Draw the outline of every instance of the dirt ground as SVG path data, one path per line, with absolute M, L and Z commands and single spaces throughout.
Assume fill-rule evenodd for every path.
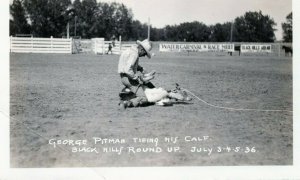
M 114 55 L 101 56 L 97 55 L 10 54 L 10 109 L 11 117 L 10 127 L 11 167 L 97 167 L 106 166 L 110 167 L 129 166 L 200 166 L 245 165 L 293 165 L 293 112 L 234 111 L 216 108 L 208 106 L 195 98 L 191 103 L 178 103 L 168 107 L 152 106 L 119 110 L 118 105 L 118 93 L 122 87 L 117 71 L 118 56 Z M 200 98 L 214 105 L 236 108 L 247 108 L 277 110 L 292 110 L 292 59 L 269 56 L 247 56 L 241 57 L 237 56 L 181 55 L 159 54 L 152 59 L 141 58 L 140 64 L 149 70 L 156 70 L 157 74 L 153 81 L 155 85 L 170 89 L 174 88 L 176 82 Z M 89 144 L 82 146 L 74 145 L 59 145 L 55 148 L 48 142 L 52 139 L 61 140 L 87 140 Z M 94 144 L 93 137 L 111 139 L 111 143 L 101 144 Z M 95 152 L 72 152 L 73 147 L 80 148 L 96 148 Z M 103 152 L 104 148 L 123 148 L 122 153 L 112 152 Z M 166 142 L 166 138 L 177 138 L 176 142 Z M 152 152 L 139 152 L 139 146 L 143 148 Z M 177 147 L 181 148 L 175 152 L 167 152 Z M 191 152 L 194 146 L 200 152 Z M 138 142 L 134 142 L 133 138 L 140 138 Z M 120 143 L 119 139 L 125 139 L 125 143 Z M 158 140 L 157 145 L 151 140 Z M 129 147 L 134 148 L 134 152 L 129 150 Z

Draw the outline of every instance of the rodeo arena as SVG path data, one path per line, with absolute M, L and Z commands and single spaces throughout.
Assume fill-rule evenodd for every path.
M 150 41 L 150 33 L 147 38 L 134 41 L 123 41 L 121 36 L 109 40 L 102 37 L 84 39 L 80 37 L 44 38 L 22 35 L 10 37 L 10 111 L 11 167 L 104 167 L 199 166 L 272 165 L 293 165 L 293 109 L 292 44 L 279 42 L 271 43 L 235 42 L 180 42 Z

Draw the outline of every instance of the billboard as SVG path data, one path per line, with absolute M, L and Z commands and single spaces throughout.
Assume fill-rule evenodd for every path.
M 241 53 L 260 53 L 264 52 L 267 53 L 271 53 L 272 51 L 271 49 L 271 45 L 269 44 L 265 45 L 267 44 L 241 44 Z
M 211 44 L 204 44 L 200 43 L 202 44 L 159 44 L 159 51 L 162 52 L 234 52 L 234 44 L 225 43 Z

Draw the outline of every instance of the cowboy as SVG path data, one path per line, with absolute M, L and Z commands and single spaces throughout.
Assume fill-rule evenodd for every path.
M 132 92 L 135 93 L 136 96 L 137 97 L 127 102 L 120 101 L 120 106 L 125 106 L 125 108 L 131 106 L 135 107 L 144 105 L 148 103 L 147 99 L 144 92 L 145 87 L 152 88 L 156 87 L 150 82 L 143 81 L 143 78 L 146 73 L 143 67 L 139 65 L 139 57 L 142 57 L 147 56 L 150 60 L 151 56 L 150 52 L 152 48 L 152 43 L 148 40 L 147 39 L 143 41 L 137 41 L 137 44 L 122 52 L 119 59 L 118 69 L 118 73 L 120 74 L 122 84 Z M 154 72 L 147 74 L 148 78 L 147 80 L 148 80 L 154 77 Z

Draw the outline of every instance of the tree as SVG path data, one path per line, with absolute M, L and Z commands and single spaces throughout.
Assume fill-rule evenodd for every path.
M 211 27 L 211 32 L 210 41 L 215 42 L 228 42 L 230 41 L 231 31 L 232 23 L 228 22 L 223 24 L 218 23 Z
M 235 29 L 236 31 L 234 35 L 236 41 L 241 42 L 274 42 L 275 38 L 274 30 L 275 31 L 276 30 L 274 27 L 276 24 L 273 19 L 269 16 L 267 15 L 263 15 L 261 11 L 257 12 L 246 12 L 244 16 L 239 17 L 235 19 Z
M 72 18 L 69 19 L 70 31 L 70 35 L 73 36 L 80 36 L 82 29 L 82 25 L 81 27 L 83 20 L 82 21 L 81 10 L 81 1 L 79 0 L 74 0 L 72 6 L 73 4 L 73 15 L 74 19 Z
M 77 35 L 78 35 L 84 38 L 101 37 L 105 37 L 103 38 L 109 39 L 113 36 L 117 36 L 122 35 L 123 40 L 128 40 L 132 32 L 132 18 L 133 16 L 131 10 L 127 8 L 124 4 L 114 3 L 110 3 L 100 2 L 98 3 L 94 0 L 83 0 L 81 3 L 79 0 L 75 0 L 73 4 L 74 5 L 75 13 L 77 17 Z M 75 26 L 73 22 L 71 26 Z
M 98 13 L 99 7 L 96 1 L 97 0 L 83 0 L 81 3 L 80 15 L 78 16 L 81 18 L 81 22 L 80 27 L 81 25 L 80 31 L 81 29 L 80 33 L 82 37 L 87 38 L 97 37 L 98 33 L 99 35 L 98 25 L 98 19 L 100 14 Z
M 187 22 L 176 25 L 171 26 L 167 25 L 164 29 L 164 31 L 160 31 L 165 34 L 161 37 L 165 37 L 166 40 L 171 41 L 185 41 L 196 42 L 198 41 L 205 42 L 209 41 L 210 33 L 210 28 L 204 24 L 200 22 L 196 21 L 192 22 Z
M 128 40 L 130 37 L 132 31 L 131 26 L 131 25 L 133 21 L 133 14 L 131 10 L 129 9 L 123 4 L 111 3 L 116 6 L 115 11 L 113 18 L 115 21 L 114 28 L 115 26 L 115 34 L 120 35 L 121 35 L 124 40 Z
M 286 22 L 284 23 L 282 23 L 283 35 L 283 41 L 286 42 L 292 42 L 293 40 L 293 27 L 292 12 L 290 13 L 286 16 Z
M 164 41 L 166 40 L 164 31 L 166 31 L 162 28 L 156 28 L 154 27 L 150 29 L 150 40 L 153 41 Z
M 10 21 L 10 35 L 21 34 L 29 34 L 30 32 L 30 26 L 28 22 L 26 17 L 26 13 L 21 0 L 14 0 L 12 4 L 10 6 L 10 13 L 12 17 L 12 18 Z
M 68 7 L 71 3 L 71 1 L 69 0 L 24 0 L 24 6 L 28 15 L 30 19 L 32 32 L 35 36 L 44 37 L 48 37 L 52 36 L 56 37 L 60 37 L 63 35 L 65 35 L 67 23 L 69 17 L 68 13 L 69 11 Z
M 131 25 L 131 38 L 129 39 L 135 40 L 139 39 L 143 39 L 147 38 L 147 24 L 143 24 L 139 21 L 137 20 L 133 20 L 132 24 Z M 151 34 L 152 36 L 152 33 Z

